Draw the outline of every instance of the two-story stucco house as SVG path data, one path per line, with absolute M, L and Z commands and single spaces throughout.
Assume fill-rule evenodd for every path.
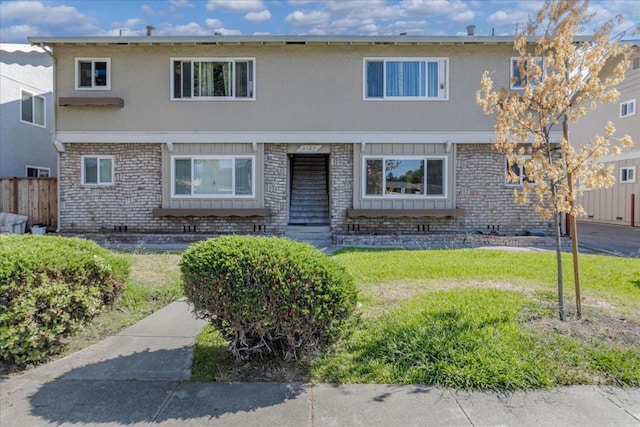
M 53 73 L 52 58 L 41 48 L 25 44 L 0 43 L 0 177 L 44 177 L 55 176 L 57 172 L 57 155 L 52 143 L 52 99 Z
M 550 220 L 542 220 L 529 206 L 517 206 L 513 200 L 514 183 L 507 182 L 505 158 L 492 150 L 495 123 L 476 106 L 475 98 L 483 71 L 490 70 L 495 83 L 510 87 L 515 65 L 512 37 L 216 36 L 204 37 L 30 38 L 31 43 L 51 48 L 55 57 L 56 122 L 55 137 L 60 154 L 60 231 L 71 233 L 101 233 L 117 231 L 132 233 L 215 235 L 221 233 L 283 235 L 294 226 L 323 226 L 336 244 L 407 242 L 428 242 L 433 235 L 495 233 L 518 235 L 531 228 L 548 232 Z
M 586 190 L 581 200 L 589 219 L 595 221 L 629 225 L 633 222 L 635 226 L 640 226 L 640 171 L 640 114 L 637 110 L 640 99 L 640 49 L 639 40 L 625 42 L 632 46 L 631 66 L 627 69 L 624 81 L 616 87 L 620 94 L 618 102 L 598 105 L 597 110 L 591 111 L 571 128 L 571 140 L 578 144 L 588 141 L 596 135 L 602 135 L 607 122 L 611 121 L 617 130 L 615 136 L 620 137 L 625 134 L 630 135 L 634 142 L 634 146 L 630 149 L 623 152 L 620 156 L 605 158 L 601 161 L 613 164 L 615 181 L 613 187 L 606 189 Z M 602 70 L 604 74 L 610 73 L 614 64 Z

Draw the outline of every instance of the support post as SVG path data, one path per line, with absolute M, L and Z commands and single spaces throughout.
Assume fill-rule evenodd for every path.
M 630 223 L 631 227 L 634 227 L 635 225 L 635 193 L 632 193 L 631 196 L 631 219 Z

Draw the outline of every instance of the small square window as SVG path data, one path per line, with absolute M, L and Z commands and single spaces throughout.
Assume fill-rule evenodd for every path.
M 110 58 L 76 58 L 76 89 L 81 90 L 110 90 L 111 80 L 110 74 L 111 70 L 110 63 Z
M 620 105 L 620 117 L 623 118 L 631 116 L 635 114 L 636 110 L 635 105 L 636 107 L 636 103 L 635 99 L 624 102 L 623 101 Z
M 631 166 L 633 167 L 621 167 L 620 172 L 620 183 L 631 183 L 635 182 L 635 166 Z
M 534 184 L 534 182 L 527 178 L 526 174 L 526 170 L 523 162 L 531 157 L 529 156 L 525 156 L 521 159 L 522 162 L 515 162 L 511 163 L 505 158 L 505 185 L 511 187 L 521 187 L 525 181 Z
M 82 156 L 82 183 L 86 185 L 113 185 L 113 157 L 109 156 Z
M 22 122 L 32 124 L 41 127 L 45 127 L 45 98 L 31 93 L 21 89 L 21 114 L 20 118 Z
M 520 68 L 518 65 L 519 57 L 511 57 L 510 74 L 510 89 L 523 89 L 526 85 L 528 79 L 532 77 L 532 84 L 533 86 L 537 85 L 540 77 L 534 77 L 529 75 L 535 71 L 532 67 L 528 67 L 528 61 L 526 60 Z M 536 61 L 541 73 L 544 73 L 543 59 L 540 57 L 535 57 L 531 59 Z

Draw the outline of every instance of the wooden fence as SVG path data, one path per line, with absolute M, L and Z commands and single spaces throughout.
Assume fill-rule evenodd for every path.
M 28 216 L 28 225 L 45 223 L 50 231 L 54 231 L 57 227 L 57 178 L 0 178 L 0 212 L 6 212 L 15 213 Z

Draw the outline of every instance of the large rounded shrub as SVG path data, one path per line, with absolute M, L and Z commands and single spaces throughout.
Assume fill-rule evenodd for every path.
M 247 359 L 254 356 L 280 355 L 287 359 L 297 358 L 301 351 L 314 351 L 334 340 L 355 306 L 356 294 L 354 282 L 342 266 L 311 245 L 280 238 L 226 236 L 208 240 L 193 246 L 182 255 L 181 268 L 187 298 L 193 305 L 197 315 L 211 322 L 229 343 L 229 349 L 238 359 Z
M 74 333 L 106 306 L 111 305 L 120 294 L 129 274 L 129 267 L 127 259 L 112 253 L 87 240 L 49 236 L 25 235 L 0 235 L 0 360 L 8 364 L 23 365 L 42 361 L 61 350 L 63 338 Z

